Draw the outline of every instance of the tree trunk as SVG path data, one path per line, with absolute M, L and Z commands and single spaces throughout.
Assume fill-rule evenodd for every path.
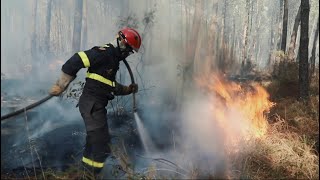
M 270 42 L 269 40 L 270 45 L 270 49 L 269 56 L 267 63 L 267 67 L 271 68 L 271 64 L 273 63 L 273 52 L 275 45 L 275 32 L 274 28 L 271 28 L 270 33 Z M 273 22 L 275 18 L 273 14 L 271 18 L 271 23 Z M 271 27 L 273 27 L 272 25 Z
M 37 43 L 37 14 L 38 4 L 38 0 L 36 0 L 34 3 L 33 17 L 34 19 L 33 18 L 33 23 L 32 28 L 33 26 L 33 31 L 31 39 L 31 56 L 33 60 L 36 59 L 37 59 L 38 50 Z
M 232 39 L 231 54 L 231 58 L 234 62 L 235 58 L 236 60 L 235 56 L 235 52 L 236 42 L 236 37 L 235 39 L 236 35 L 235 31 L 236 33 L 235 27 L 236 29 L 235 23 L 235 19 L 233 16 L 233 22 L 232 20 L 233 24 L 233 28 Z
M 191 29 L 190 38 L 188 41 L 187 48 L 187 54 L 185 68 L 186 71 L 184 71 L 190 75 L 192 75 L 193 71 L 193 63 L 195 55 L 195 51 L 196 47 L 197 39 L 201 23 L 202 9 L 202 4 L 203 4 L 202 0 L 195 0 L 195 10 L 194 17 Z M 190 79 L 186 80 L 189 81 L 189 80 Z
M 196 0 L 195 3 L 195 12 L 193 21 L 192 28 L 190 36 L 191 36 L 190 43 L 188 43 L 189 45 L 189 49 L 188 47 L 190 53 L 188 58 L 190 58 L 192 62 L 193 61 L 195 53 L 195 44 L 197 40 L 198 35 L 201 23 L 202 9 L 202 4 L 203 4 L 202 0 Z
M 243 72 L 247 59 L 247 51 L 249 30 L 248 31 L 249 21 L 249 6 L 250 0 L 246 0 L 246 11 L 247 15 L 244 26 L 244 31 L 243 35 L 244 33 L 243 44 L 243 58 L 241 64 L 241 70 L 240 74 L 243 75 L 244 71 Z
M 190 32 L 190 15 L 189 10 L 186 4 L 186 1 L 184 0 L 185 11 L 186 25 L 185 32 L 186 36 L 185 36 L 186 38 L 185 43 L 185 47 L 186 51 L 188 49 L 188 45 L 189 41 L 188 40 L 190 39 L 188 39 Z M 185 56 L 187 56 L 186 54 Z
M 217 52 L 219 52 L 220 44 L 220 37 L 221 39 L 220 35 L 217 35 L 215 38 L 213 43 L 214 45 L 214 53 L 215 51 L 214 58 L 214 64 L 216 64 L 215 68 L 219 69 L 220 58 L 219 57 L 220 54 Z M 213 16 L 214 16 L 218 17 L 219 15 L 218 16 L 219 10 L 219 2 L 215 2 L 217 3 L 213 3 L 212 10 L 213 10 L 212 12 Z M 219 33 L 217 32 L 221 32 L 221 27 L 218 19 L 215 20 L 216 30 L 217 34 Z
M 83 4 L 83 0 L 76 0 L 75 3 L 74 21 L 73 33 L 72 50 L 73 52 L 77 52 L 80 51 L 81 41 L 82 22 L 82 18 Z
M 256 4 L 256 16 L 255 21 L 257 25 L 257 27 L 255 29 L 255 35 L 253 41 L 253 49 L 255 53 L 255 58 L 254 58 L 256 63 L 261 63 L 259 62 L 258 61 L 258 55 L 260 51 L 260 42 L 258 46 L 258 41 L 259 37 L 258 37 L 260 33 L 261 21 L 260 11 L 259 6 L 259 1 L 257 1 Z M 257 46 L 258 48 L 258 49 L 257 51 Z
M 227 5 L 227 1 L 225 1 L 223 6 L 223 10 L 222 14 L 223 18 L 221 24 L 222 24 L 221 26 L 220 33 L 219 38 L 220 36 L 219 48 L 220 50 L 218 51 L 219 55 L 218 61 L 219 59 L 219 67 L 222 73 L 223 72 L 225 71 L 226 55 L 225 48 L 226 44 L 225 43 L 227 38 L 226 37 L 226 17 Z
M 318 15 L 318 20 L 315 33 L 314 36 L 313 45 L 310 59 L 311 67 L 311 73 L 309 74 L 313 75 L 315 71 L 315 61 L 316 55 L 315 57 L 317 43 L 319 32 L 319 17 Z
M 296 41 L 298 29 L 300 23 L 301 15 L 301 7 L 299 7 L 298 13 L 297 13 L 294 24 L 293 29 L 291 36 L 291 40 L 289 45 L 288 56 L 288 61 L 293 62 L 294 60 L 295 55 L 294 51 L 296 46 Z
M 167 48 L 167 52 L 168 56 L 170 56 L 172 51 L 171 52 L 171 47 L 169 45 L 171 41 L 172 43 L 172 23 L 168 23 L 170 24 L 167 26 L 169 30 L 168 39 L 167 46 L 166 50 Z M 171 7 L 172 3 L 171 0 L 169 0 L 168 7 L 169 5 L 168 10 L 169 12 L 168 13 L 169 17 L 172 17 L 172 5 Z M 147 46 L 148 48 L 148 45 Z
M 87 14 L 88 16 L 87 9 L 87 0 L 83 0 L 83 16 L 82 14 L 83 19 L 82 17 L 83 26 L 82 39 L 81 48 L 86 49 L 87 47 L 87 35 L 88 37 L 87 32 Z
M 254 13 L 253 15 L 254 10 L 253 9 L 254 1 L 250 0 L 249 3 L 250 8 L 249 9 L 248 16 L 249 14 L 248 20 L 250 20 L 249 26 L 248 37 L 247 36 L 248 40 L 247 47 L 248 48 L 247 53 L 247 61 L 253 62 L 252 61 L 252 54 L 253 50 L 251 46 L 253 44 L 253 40 L 252 35 L 253 35 L 252 31 L 253 25 L 253 19 Z M 250 37 L 249 35 L 250 33 Z
M 48 53 L 50 54 L 50 36 L 51 24 L 51 20 L 52 4 L 52 0 L 49 0 L 47 6 L 46 23 L 46 28 L 44 40 L 45 44 L 44 45 L 45 49 L 44 47 L 45 54 Z
M 63 37 L 65 36 L 62 36 L 63 28 L 63 17 L 61 8 L 58 9 L 58 10 L 57 31 L 57 41 L 58 41 L 57 45 L 57 49 L 59 53 L 63 52 L 63 50 L 67 49 L 64 46 L 63 41 Z M 71 33 L 71 27 L 69 24 L 67 31 L 71 34 L 70 31 Z M 59 1 L 61 2 L 57 2 L 59 3 L 59 7 L 61 7 L 63 3 L 63 2 Z M 70 44 L 71 43 L 68 43 L 68 47 Z
M 227 38 L 226 23 L 227 10 L 228 8 L 227 9 L 228 3 L 227 5 L 228 1 L 225 1 L 224 3 L 223 18 L 223 32 L 222 30 L 223 36 L 223 40 L 225 40 Z
M 282 36 L 281 50 L 284 52 L 286 52 L 286 46 L 287 38 L 287 34 L 288 18 L 288 0 L 284 0 L 284 8 L 283 21 Z
M 301 0 L 301 27 L 300 46 L 299 50 L 300 54 L 299 63 L 299 97 L 304 100 L 308 99 L 309 95 L 309 81 L 308 74 L 309 76 L 308 53 L 308 47 L 309 39 L 308 35 L 309 17 L 309 13 L 310 9 L 309 0 Z
M 203 67 L 204 59 L 203 61 L 204 55 L 204 53 L 202 53 L 204 50 L 204 40 L 205 22 L 201 20 L 201 23 L 199 29 L 198 35 L 195 42 L 196 47 L 195 48 L 195 54 L 193 64 L 193 76 L 201 76 L 203 72 Z
M 276 34 L 276 45 L 277 45 L 275 49 L 277 50 L 281 49 L 281 35 L 283 20 L 281 22 L 281 17 L 283 17 L 283 12 L 284 14 L 283 10 L 284 4 L 284 0 L 280 0 L 279 3 L 280 1 L 280 12 L 278 17 L 277 15 L 278 29 L 278 30 Z
M 195 9 L 194 18 L 192 24 L 190 36 L 190 39 L 187 40 L 187 49 L 185 61 L 183 67 L 183 80 L 182 85 L 183 89 L 191 89 L 193 86 L 193 80 L 192 82 L 194 71 L 194 63 L 195 55 L 197 44 L 197 39 L 199 32 L 203 10 L 203 1 L 201 0 L 195 0 Z M 184 95 L 183 96 L 189 93 L 184 91 Z

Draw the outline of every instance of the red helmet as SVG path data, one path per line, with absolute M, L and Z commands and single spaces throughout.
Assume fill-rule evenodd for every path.
M 134 51 L 138 52 L 139 49 L 141 45 L 141 37 L 137 31 L 131 28 L 125 28 L 121 30 L 120 29 L 119 34 Z

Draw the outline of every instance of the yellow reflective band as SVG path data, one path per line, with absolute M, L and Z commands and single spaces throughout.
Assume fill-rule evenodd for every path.
M 101 47 L 110 47 L 108 46 L 110 45 L 106 44 Z
M 86 54 L 84 54 L 86 53 L 82 51 L 77 53 L 79 54 L 79 55 L 82 60 L 83 63 L 85 67 L 90 67 L 90 62 Z
M 83 162 L 93 167 L 102 168 L 104 165 L 104 163 L 97 162 L 89 159 L 85 157 L 83 157 L 82 160 Z
M 87 76 L 85 77 L 99 81 L 112 87 L 115 87 L 115 82 L 111 81 L 110 80 L 105 78 L 102 76 L 98 74 L 92 73 L 87 72 Z

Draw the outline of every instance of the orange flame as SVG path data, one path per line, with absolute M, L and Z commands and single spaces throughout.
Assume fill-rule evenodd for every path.
M 239 142 L 240 138 L 247 140 L 254 138 L 262 138 L 267 133 L 268 123 L 264 113 L 268 113 L 270 109 L 275 104 L 269 101 L 269 95 L 265 89 L 261 86 L 259 84 L 253 83 L 243 85 L 233 82 L 227 81 L 223 76 L 213 73 L 208 76 L 203 76 L 195 79 L 198 86 L 207 93 L 210 99 L 211 107 L 213 120 L 224 132 L 228 141 L 227 143 L 234 145 Z

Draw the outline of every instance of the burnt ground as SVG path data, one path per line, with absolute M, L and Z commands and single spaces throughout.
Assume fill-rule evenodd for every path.
M 66 101 L 59 100 L 56 96 L 43 104 L 28 111 L 25 116 L 24 113 L 1 122 L 1 174 L 19 178 L 34 175 L 34 168 L 39 176 L 42 170 L 49 169 L 63 171 L 79 162 L 82 157 L 82 152 L 85 141 L 85 129 L 83 121 L 78 110 L 75 105 Z M 143 151 L 138 134 L 135 127 L 134 119 L 132 114 L 125 114 L 118 116 L 110 112 L 108 118 L 108 122 L 111 133 L 111 144 L 118 144 L 120 140 L 124 142 L 129 155 L 134 157 L 135 152 L 139 152 Z M 22 94 L 30 94 L 28 97 L 23 95 L 18 91 L 13 88 L 10 88 L 13 83 L 19 84 L 24 83 L 18 80 L 7 81 L 1 80 L 1 116 L 37 101 L 46 96 L 45 90 L 40 90 L 36 93 L 28 91 Z M 64 112 L 61 113 L 61 107 Z
M 25 175 L 25 169 L 29 169 L 31 171 L 29 175 L 33 173 L 33 166 L 37 169 L 49 169 L 63 170 L 79 162 L 82 155 L 82 151 L 85 140 L 85 128 L 82 122 L 82 119 L 71 121 L 72 123 L 65 124 L 58 120 L 54 123 L 55 119 L 63 118 L 63 116 L 55 116 L 48 120 L 52 122 L 49 127 L 42 126 L 45 122 L 36 116 L 40 113 L 36 110 L 33 110 L 27 114 L 28 120 L 28 128 L 26 125 L 25 116 L 21 115 L 17 117 L 9 119 L 1 124 L 1 173 L 11 173 Z M 118 144 L 119 140 L 123 140 L 129 154 L 133 155 L 134 152 L 143 150 L 140 141 L 139 137 L 134 129 L 134 123 L 119 122 L 122 118 L 130 121 L 130 117 L 113 117 L 111 114 L 108 119 L 111 133 L 111 140 L 112 144 Z M 42 128 L 47 128 L 46 132 L 38 134 L 36 133 Z M 119 120 L 114 124 L 113 120 Z
M 27 114 L 21 114 L 1 122 L 1 172 L 2 176 L 20 178 L 34 175 L 41 176 L 42 171 L 50 170 L 57 171 L 64 171 L 80 162 L 82 155 L 83 146 L 85 142 L 85 128 L 79 112 L 74 103 L 66 101 L 60 100 L 56 97 L 53 97 L 57 99 L 51 99 L 43 104 L 28 111 Z M 108 121 L 111 138 L 111 145 L 124 145 L 127 153 L 132 162 L 138 161 L 141 162 L 141 158 L 136 155 L 143 154 L 144 150 L 142 146 L 136 126 L 133 114 L 129 112 L 118 115 L 112 111 L 108 111 Z M 38 93 L 28 91 L 22 94 L 30 93 L 32 96 L 21 96 L 17 90 L 8 89 L 11 83 L 23 83 L 21 82 L 4 82 L 2 79 L 1 93 L 2 97 L 1 108 L 1 114 L 3 115 L 26 106 L 46 96 L 46 91 L 40 89 Z M 159 107 L 148 106 L 148 112 L 145 112 L 141 107 L 140 112 L 141 119 L 145 119 L 153 117 L 153 120 L 158 122 L 156 128 L 168 136 L 158 135 L 150 130 L 148 130 L 157 149 L 164 149 L 171 144 L 167 142 L 170 137 L 169 128 L 165 126 L 169 123 L 160 119 L 166 119 L 172 122 L 172 115 L 171 119 L 167 117 L 167 113 L 163 113 L 164 109 L 159 110 Z M 155 126 L 145 122 L 147 126 Z M 115 159 L 112 155 L 109 159 Z M 61 108 L 66 112 L 61 112 Z M 111 163 L 117 163 L 119 162 L 113 161 Z
M 37 115 L 42 112 L 32 111 L 28 113 L 28 124 L 33 124 L 28 126 L 29 130 L 28 132 L 25 123 L 25 119 L 24 115 L 3 122 L 1 126 L 1 174 L 17 178 L 33 176 L 36 172 L 37 176 L 41 176 L 41 172 L 50 169 L 54 171 L 65 171 L 74 166 L 78 165 L 82 157 L 82 151 L 85 140 L 85 128 L 82 123 L 82 119 L 76 120 L 68 124 L 59 124 L 59 122 L 51 124 L 49 131 L 37 136 L 31 135 L 35 132 L 39 131 L 39 128 L 43 128 L 44 121 L 37 119 Z M 116 145 L 120 147 L 124 145 L 128 154 L 130 161 L 135 162 L 137 159 L 140 163 L 142 159 L 138 155 L 143 155 L 144 151 L 137 131 L 135 122 L 130 115 L 115 116 L 112 112 L 109 116 L 108 122 L 111 135 L 111 145 Z M 153 137 L 154 142 L 158 149 L 163 149 L 169 145 L 165 143 L 165 138 L 161 138 Z M 111 160 L 107 162 L 113 168 L 118 166 L 119 162 Z M 112 155 L 109 159 L 116 159 Z M 123 176 L 125 172 L 118 174 Z M 58 119 L 63 117 L 54 117 Z M 36 123 L 31 122 L 36 121 Z

